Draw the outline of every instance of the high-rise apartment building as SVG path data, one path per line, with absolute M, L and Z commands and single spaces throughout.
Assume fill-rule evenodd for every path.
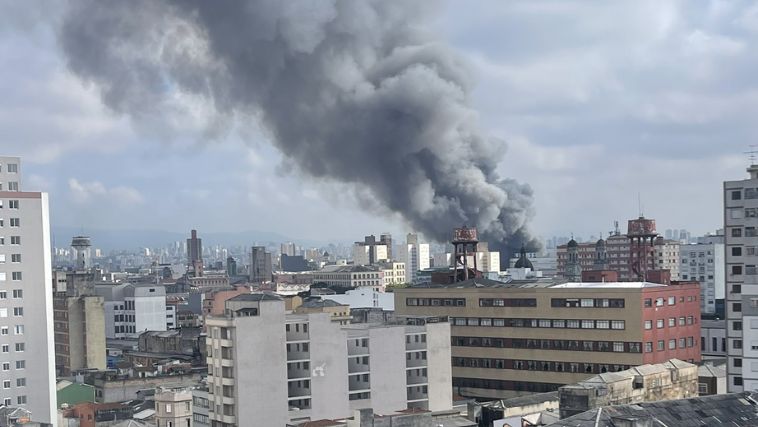
M 291 257 L 296 255 L 297 250 L 296 245 L 292 242 L 288 242 L 286 243 L 282 243 L 280 246 L 280 254 L 282 255 L 286 255 Z
M 54 352 L 52 286 L 52 268 L 48 200 L 47 193 L 20 191 L 21 167 L 19 157 L 0 157 L 0 262 L 0 355 L 2 388 L 0 392 L 0 404 L 11 406 L 21 406 L 31 411 L 35 420 L 56 425 L 55 367 Z
M 400 246 L 400 250 L 398 256 L 399 260 L 405 262 L 406 272 L 406 283 L 414 283 L 418 281 L 418 271 L 430 268 L 430 251 L 429 244 L 423 243 L 419 243 L 418 235 L 414 233 L 409 233 L 406 240 L 406 244 Z
M 366 324 L 338 325 L 327 313 L 289 314 L 285 311 L 285 303 L 278 297 L 266 294 L 245 294 L 227 300 L 224 316 L 207 318 L 209 412 L 210 424 L 219 427 L 246 425 L 246 420 L 256 420 L 259 425 L 282 426 L 292 422 L 349 417 L 355 409 L 371 408 L 380 413 L 388 413 L 411 408 L 435 411 L 451 409 L 452 402 L 449 323 L 426 323 L 420 317 L 415 325 L 395 324 L 374 325 Z
M 163 286 L 151 284 L 133 284 L 127 283 L 115 285 L 96 285 L 96 293 L 104 298 L 105 318 L 105 332 L 107 338 L 136 338 L 144 331 L 163 331 L 167 330 L 166 292 Z
M 449 316 L 451 325 L 453 384 L 455 392 L 463 396 L 483 398 L 506 398 L 528 393 L 555 391 L 562 385 L 575 383 L 600 373 L 620 371 L 633 366 L 663 362 L 672 358 L 696 362 L 700 361 L 700 331 L 699 288 L 696 284 L 666 285 L 643 282 L 568 283 L 556 285 L 531 281 L 519 283 L 506 283 L 478 278 L 452 284 L 395 289 L 395 314 L 402 316 Z
M 156 427 L 191 427 L 193 424 L 193 394 L 191 389 L 185 388 L 159 388 L 154 395 L 155 407 L 155 417 Z
M 685 281 L 696 281 L 700 283 L 701 289 L 701 313 L 713 314 L 716 312 L 716 299 L 724 299 L 725 275 L 724 245 L 722 236 L 722 242 L 712 241 L 708 243 L 689 244 L 680 246 L 680 255 L 679 274 L 681 279 Z
M 725 271 L 726 277 L 726 287 L 725 294 L 726 304 L 727 364 L 728 392 L 736 392 L 746 390 L 755 390 L 758 386 L 758 250 L 758 244 L 758 165 L 752 165 L 748 168 L 749 178 L 744 180 L 724 182 Z
M 251 283 L 257 283 L 270 282 L 273 278 L 273 269 L 271 253 L 266 251 L 266 248 L 262 246 L 253 246 L 251 253 L 251 261 L 249 274 Z

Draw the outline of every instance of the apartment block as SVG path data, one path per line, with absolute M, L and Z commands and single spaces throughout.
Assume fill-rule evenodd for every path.
M 451 409 L 452 403 L 449 323 L 425 323 L 423 318 L 416 319 L 419 324 L 339 325 L 326 313 L 293 314 L 286 312 L 284 301 L 277 296 L 266 294 L 244 294 L 227 300 L 225 315 L 207 318 L 209 417 L 212 425 L 224 427 L 244 424 L 244 420 L 257 419 L 260 425 L 284 425 L 291 422 L 348 417 L 356 409 L 371 408 L 383 414 L 410 408 L 437 410 Z
M 699 281 L 701 288 L 701 312 L 705 314 L 716 314 L 716 299 L 724 299 L 725 275 L 724 244 L 716 242 L 680 245 L 680 269 L 679 273 L 682 280 Z
M 0 361 L 2 365 L 0 372 L 1 389 L 0 394 L 0 404 L 7 406 L 18 406 L 31 412 L 35 420 L 56 425 L 55 369 L 53 325 L 52 276 L 48 197 L 46 193 L 21 191 L 21 167 L 19 157 L 0 157 Z
M 192 409 L 193 397 L 192 390 L 187 388 L 158 388 L 154 396 L 155 404 L 155 419 L 156 427 L 191 427 L 193 418 L 193 407 Z
M 72 372 L 83 369 L 98 369 L 102 370 L 106 368 L 106 344 L 104 298 L 96 295 L 82 296 L 68 296 L 64 295 L 55 295 L 54 303 L 55 366 L 59 376 L 70 376 Z
M 562 385 L 575 383 L 596 374 L 621 371 L 637 365 L 659 363 L 674 358 L 696 362 L 700 360 L 700 329 L 699 288 L 697 284 L 665 285 L 643 282 L 569 283 L 557 285 L 535 282 L 505 283 L 483 279 L 472 279 L 454 284 L 396 289 L 395 294 L 395 313 L 400 316 L 449 316 L 451 325 L 453 380 L 454 392 L 462 396 L 485 398 L 507 398 L 529 393 L 553 391 Z
M 136 284 L 126 283 L 117 285 L 111 284 L 96 286 L 96 293 L 104 297 L 105 315 L 105 329 L 107 338 L 138 338 L 141 333 L 147 331 L 163 331 L 167 330 L 166 294 L 163 286 L 151 284 Z
M 418 235 L 414 233 L 409 233 L 406 238 L 406 243 L 400 246 L 400 250 L 398 256 L 398 260 L 404 261 L 406 269 L 406 283 L 416 283 L 418 280 L 418 271 L 430 269 L 430 248 L 428 243 L 420 243 Z
M 729 392 L 758 389 L 758 251 L 758 192 L 758 164 L 748 167 L 749 179 L 724 182 L 724 216 L 726 288 L 725 292 L 727 349 L 727 386 Z

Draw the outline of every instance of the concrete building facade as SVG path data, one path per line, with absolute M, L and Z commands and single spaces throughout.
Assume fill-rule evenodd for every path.
M 312 272 L 312 278 L 313 284 L 322 283 L 335 287 L 350 288 L 369 287 L 379 291 L 384 289 L 384 270 L 377 266 L 353 265 L 328 265 L 321 269 Z
M 96 292 L 105 298 L 105 324 L 106 338 L 137 338 L 143 331 L 167 331 L 167 317 L 165 288 L 159 285 L 147 284 L 131 284 L 127 283 L 115 285 L 96 285 Z
M 0 221 L 5 222 L 0 232 L 0 361 L 2 361 L 0 403 L 7 406 L 18 406 L 31 411 L 35 420 L 55 425 L 58 421 L 56 416 L 54 338 L 53 332 L 52 269 L 48 197 L 46 193 L 21 191 L 21 166 L 19 157 L 0 157 Z
M 429 244 L 419 242 L 418 234 L 412 233 L 408 233 L 406 240 L 406 244 L 400 246 L 397 260 L 405 262 L 406 272 L 406 283 L 416 283 L 419 271 L 429 269 L 430 267 L 430 253 Z
M 273 267 L 271 253 L 266 251 L 266 248 L 262 246 L 253 246 L 251 252 L 251 261 L 249 275 L 251 283 L 259 283 L 268 282 L 273 279 Z
M 726 307 L 727 354 L 728 358 L 727 372 L 728 392 L 735 392 L 758 389 L 758 321 L 755 314 L 758 309 L 758 246 L 756 238 L 758 234 L 758 164 L 748 167 L 749 179 L 724 182 L 725 273 L 726 277 L 725 301 Z
M 75 371 L 83 369 L 106 369 L 106 344 L 104 298 L 96 295 L 74 296 L 56 295 L 54 299 L 54 327 L 56 372 L 61 376 L 68 376 Z
M 154 395 L 155 405 L 155 419 L 156 427 L 193 427 L 193 407 L 192 409 L 193 397 L 192 390 L 185 388 L 176 389 L 166 388 L 159 388 Z
M 452 405 L 449 324 L 445 323 L 378 325 L 338 325 L 325 313 L 287 314 L 282 300 L 276 296 L 264 294 L 239 295 L 227 301 L 225 316 L 208 318 L 209 417 L 213 425 L 222 426 L 241 425 L 241 420 L 257 418 L 262 425 L 284 425 L 289 422 L 348 417 L 354 409 L 371 408 L 383 413 L 412 408 L 435 410 L 450 409 Z
M 595 374 L 618 371 L 646 363 L 658 363 L 674 358 L 697 362 L 701 359 L 699 341 L 700 334 L 699 288 L 695 283 L 669 286 L 644 282 L 540 284 L 536 283 L 509 284 L 483 279 L 473 279 L 449 285 L 395 289 L 395 311 L 397 315 L 449 316 L 452 330 L 453 387 L 456 393 L 462 396 L 485 398 L 507 398 L 529 393 L 555 391 L 562 385 L 575 383 Z
M 682 280 L 699 281 L 701 288 L 701 312 L 705 314 L 714 314 L 716 310 L 716 299 L 724 299 L 725 277 L 724 243 L 712 242 L 680 246 L 680 269 L 679 273 Z

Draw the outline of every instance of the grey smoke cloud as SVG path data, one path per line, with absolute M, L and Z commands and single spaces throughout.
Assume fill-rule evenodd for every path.
M 503 142 L 491 140 L 478 127 L 478 115 L 467 105 L 471 84 L 465 66 L 451 50 L 437 42 L 424 28 L 436 5 L 428 2 L 331 0 L 295 1 L 263 0 L 239 1 L 109 1 L 71 0 L 59 37 L 70 69 L 78 76 L 97 85 L 105 105 L 138 121 L 155 121 L 176 106 L 179 94 L 202 100 L 220 118 L 239 121 L 256 120 L 270 135 L 273 142 L 291 163 L 310 176 L 357 185 L 426 236 L 442 241 L 449 240 L 451 228 L 462 224 L 475 225 L 494 247 L 515 247 L 525 241 L 535 245 L 526 227 L 533 212 L 531 187 L 497 175 L 496 168 L 505 151 Z

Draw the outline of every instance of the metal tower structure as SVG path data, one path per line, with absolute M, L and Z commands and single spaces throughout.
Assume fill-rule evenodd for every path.
M 477 269 L 477 259 L 476 254 L 478 241 L 477 230 L 474 226 L 470 228 L 465 226 L 454 229 L 452 243 L 454 247 L 454 282 L 467 280 L 470 278 L 468 260 L 469 255 L 473 255 L 473 267 L 475 273 Z
M 629 259 L 629 263 L 631 270 L 631 274 L 636 275 L 639 280 L 643 281 L 647 280 L 647 274 L 649 266 L 649 258 L 653 258 L 652 250 L 657 234 L 655 220 L 645 218 L 642 214 L 639 218 L 628 221 L 628 229 L 627 236 L 630 240 Z

